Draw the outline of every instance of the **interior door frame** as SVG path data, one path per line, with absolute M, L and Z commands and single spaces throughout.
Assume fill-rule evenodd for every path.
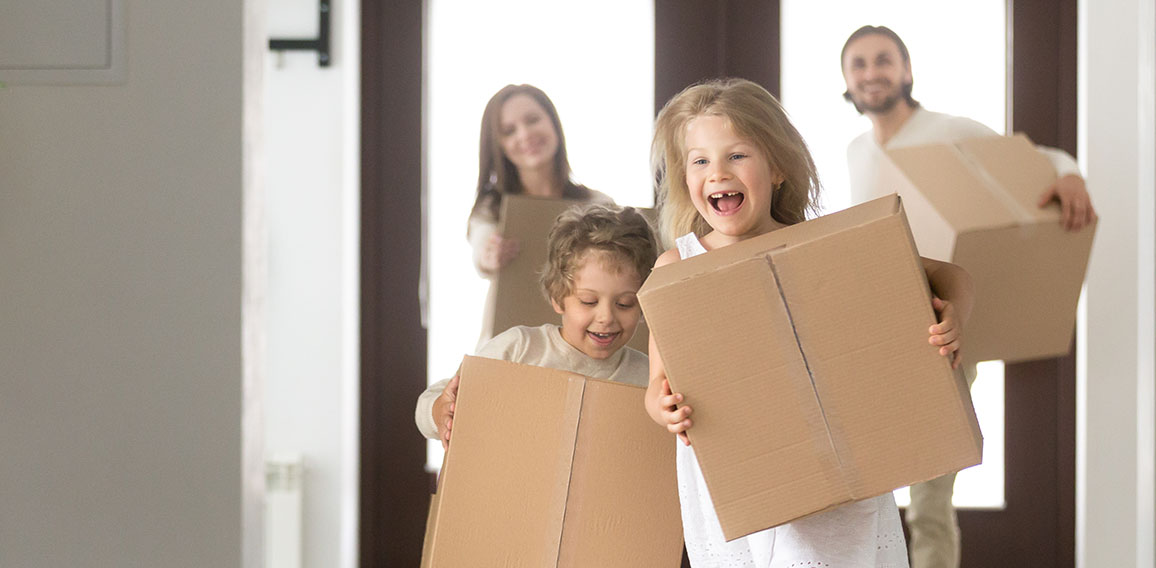
M 418 566 L 428 504 L 430 483 L 424 469 L 426 446 L 411 419 L 415 399 L 426 386 L 426 333 L 420 322 L 418 291 L 421 243 L 422 125 L 422 86 L 424 3 L 401 0 L 361 2 L 361 332 L 359 565 L 365 567 Z M 1075 504 L 1075 357 L 1006 366 L 1006 511 L 960 510 L 965 566 L 1026 565 L 1074 566 Z M 685 86 L 702 79 L 731 75 L 747 77 L 779 95 L 779 1 L 696 0 L 655 3 L 655 111 Z M 1034 141 L 1076 153 L 1076 1 L 1008 0 L 1011 67 L 1010 130 L 1026 132 Z

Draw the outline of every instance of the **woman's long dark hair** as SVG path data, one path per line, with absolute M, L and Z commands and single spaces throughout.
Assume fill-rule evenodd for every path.
M 479 168 L 476 199 L 470 215 L 484 214 L 496 221 L 503 196 L 525 193 L 515 165 L 504 154 L 500 143 L 501 131 L 500 123 L 502 106 L 513 95 L 526 95 L 533 99 L 544 109 L 554 128 L 558 139 L 558 149 L 553 159 L 555 184 L 563 189 L 563 197 L 573 199 L 589 199 L 590 190 L 570 181 L 571 170 L 568 160 L 562 127 L 555 106 L 543 91 L 531 85 L 506 85 L 491 97 L 485 108 L 481 123 L 479 151 Z

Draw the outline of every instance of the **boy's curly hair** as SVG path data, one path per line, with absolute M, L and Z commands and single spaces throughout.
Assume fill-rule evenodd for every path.
M 610 268 L 618 272 L 633 269 L 643 282 L 649 275 L 658 255 L 656 237 L 647 219 L 636 208 L 591 204 L 571 207 L 557 217 L 548 237 L 548 259 L 539 278 L 546 299 L 562 304 L 562 299 L 573 293 L 574 273 L 580 269 L 588 251 L 601 251 L 614 261 Z

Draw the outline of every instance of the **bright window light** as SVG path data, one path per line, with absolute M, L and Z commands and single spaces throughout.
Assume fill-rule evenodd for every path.
M 841 97 L 846 88 L 841 73 L 840 52 L 847 37 L 862 25 L 885 25 L 902 37 L 911 54 L 915 99 L 931 110 L 970 117 L 1001 133 L 1005 132 L 1006 68 L 1006 4 L 1004 0 L 979 0 L 965 4 L 904 0 L 877 2 L 785 0 L 781 4 L 782 101 L 798 130 L 804 135 L 816 162 L 824 188 L 823 210 L 830 212 L 851 206 L 846 161 L 846 145 L 856 136 L 870 128 L 870 122 Z M 982 363 L 972 393 L 984 439 L 983 464 L 959 473 L 954 499 L 957 506 L 975 508 L 1000 508 L 1004 507 L 1003 366 L 1000 362 Z M 906 489 L 896 493 L 900 506 L 908 504 Z
M 565 4 L 532 0 L 427 0 L 426 119 L 425 167 L 429 209 L 429 375 L 431 382 L 450 377 L 465 354 L 473 354 L 481 327 L 482 310 L 488 283 L 475 273 L 466 239 L 466 224 L 476 193 L 479 133 L 483 110 L 490 97 L 504 85 L 529 83 L 544 90 L 558 108 L 575 181 L 612 196 L 619 205 L 653 207 L 648 153 L 654 113 L 654 32 L 652 0 L 588 0 Z M 430 443 L 429 467 L 438 468 L 442 460 L 440 444 Z

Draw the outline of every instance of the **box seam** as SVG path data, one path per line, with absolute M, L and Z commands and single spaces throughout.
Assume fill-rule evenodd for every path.
M 576 411 L 573 432 L 573 441 L 570 446 L 568 471 L 566 488 L 562 503 L 562 519 L 558 537 L 558 545 L 554 564 L 555 568 L 560 566 L 561 557 L 566 529 L 569 498 L 573 482 L 574 464 L 574 458 L 577 448 L 579 432 L 582 421 L 582 411 L 585 401 L 585 395 L 586 381 L 584 377 L 580 380 L 580 394 Z
M 807 356 L 804 350 L 791 312 L 791 308 L 782 285 L 781 279 L 772 255 L 766 253 L 764 257 L 773 274 L 777 290 L 785 311 L 796 345 L 799 354 L 802 359 L 811 385 L 811 389 L 818 407 L 830 448 L 835 457 L 836 463 L 840 473 L 840 480 L 843 484 L 846 496 L 854 497 L 847 480 L 847 472 L 841 456 L 834 442 L 830 424 L 828 420 L 822 399 L 818 392 L 816 381 Z

